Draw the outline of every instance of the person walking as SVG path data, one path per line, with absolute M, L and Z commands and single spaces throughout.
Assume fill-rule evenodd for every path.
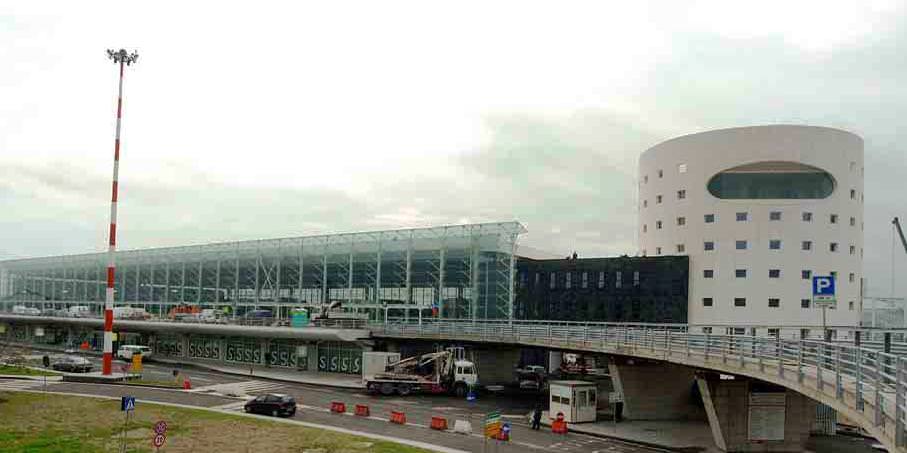
M 542 410 L 540 405 L 536 405 L 536 406 L 532 414 L 532 418 L 531 427 L 532 430 L 540 430 L 540 424 L 542 416 Z

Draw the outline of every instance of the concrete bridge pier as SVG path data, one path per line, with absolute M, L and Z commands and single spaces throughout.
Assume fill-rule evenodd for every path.
M 792 390 L 755 380 L 721 375 L 714 373 L 699 373 L 696 378 L 715 443 L 722 450 L 728 452 L 798 452 L 804 450 L 816 413 L 816 402 Z
M 630 420 L 705 420 L 705 414 L 696 387 L 694 370 L 686 366 L 616 356 L 612 356 L 609 365 L 609 372 L 614 390 L 623 395 L 623 418 Z

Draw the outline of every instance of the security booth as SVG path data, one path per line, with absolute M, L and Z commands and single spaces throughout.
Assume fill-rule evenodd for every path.
M 575 423 L 592 422 L 596 421 L 597 397 L 597 387 L 594 382 L 566 380 L 550 382 L 550 396 L 549 413 L 551 418 L 556 418 L 558 413 L 562 413 L 566 422 Z

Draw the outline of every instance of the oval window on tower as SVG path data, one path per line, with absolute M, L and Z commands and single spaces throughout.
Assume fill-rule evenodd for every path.
M 835 181 L 831 174 L 819 168 L 794 162 L 767 161 L 743 165 L 725 170 L 715 175 L 709 180 L 707 188 L 712 195 L 721 199 L 820 199 L 829 197 L 835 189 Z

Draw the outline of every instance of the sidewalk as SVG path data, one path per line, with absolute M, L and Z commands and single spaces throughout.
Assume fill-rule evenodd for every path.
M 251 368 L 247 366 L 235 366 L 219 364 L 209 364 L 196 362 L 176 361 L 154 358 L 152 363 L 160 363 L 199 368 L 234 375 L 248 377 L 252 379 L 264 379 L 314 385 L 360 390 L 365 388 L 360 376 L 335 373 L 327 373 L 304 371 L 294 371 L 260 367 Z
M 708 453 L 717 453 L 721 451 L 714 443 L 712 433 L 707 421 L 629 421 L 625 420 L 616 424 L 612 421 L 599 421 L 592 423 L 568 424 L 568 430 L 572 432 L 637 442 L 674 449 L 686 449 Z M 543 411 L 542 424 L 549 427 L 551 423 L 548 411 Z

